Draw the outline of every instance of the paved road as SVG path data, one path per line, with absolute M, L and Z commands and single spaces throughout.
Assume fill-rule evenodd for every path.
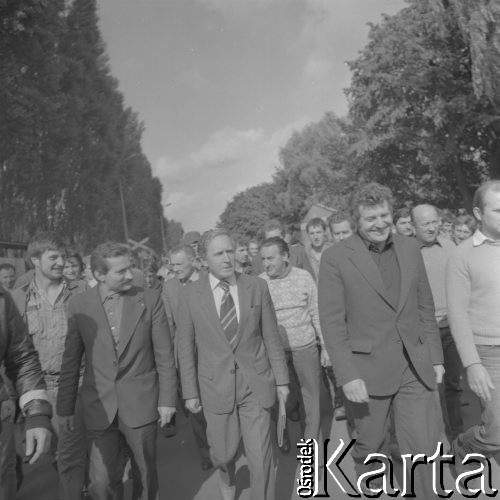
M 216 475 L 213 470 L 206 472 L 202 471 L 189 424 L 181 412 L 178 418 L 178 432 L 175 437 L 168 439 L 160 436 L 158 442 L 158 468 L 160 484 L 161 500 L 219 500 L 216 485 Z M 57 476 L 48 459 L 43 462 L 25 468 L 25 480 L 16 500 L 57 500 Z M 296 500 L 300 498 L 295 491 L 296 485 L 295 476 L 298 466 L 296 451 L 293 447 L 289 455 L 284 455 L 277 451 L 278 464 L 277 473 L 277 493 L 276 500 Z M 331 438 L 331 451 L 340 440 L 349 441 L 345 422 L 332 422 L 328 398 L 323 391 L 322 398 L 322 432 Z M 237 483 L 237 500 L 249 500 L 249 474 L 244 455 L 238 458 Z M 470 395 L 465 398 L 469 404 L 464 409 L 466 416 L 466 424 L 469 425 L 478 418 L 478 409 Z M 331 499 L 342 500 L 351 498 L 343 493 L 330 477 L 328 483 L 328 491 Z M 343 463 L 347 476 L 353 477 L 353 463 L 348 455 Z M 299 425 L 291 422 L 290 431 L 292 442 L 297 441 L 299 434 Z M 493 466 L 494 484 L 500 489 L 500 469 L 495 462 Z M 452 484 L 448 471 L 446 471 L 445 483 L 449 488 Z M 126 500 L 130 499 L 130 484 L 126 484 Z M 456 491 L 451 498 L 462 498 Z

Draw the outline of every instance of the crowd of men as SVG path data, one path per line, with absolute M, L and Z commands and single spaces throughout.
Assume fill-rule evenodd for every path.
M 17 279 L 13 265 L 0 264 L 0 352 L 1 370 L 0 499 L 14 499 L 20 471 L 14 440 L 14 422 L 24 418 L 26 433 L 26 456 L 31 464 L 50 449 L 59 477 L 60 500 L 79 500 L 87 495 L 96 500 L 122 499 L 124 474 L 133 477 L 133 499 L 159 499 L 156 457 L 158 422 L 166 437 L 176 434 L 175 414 L 180 402 L 188 409 L 203 471 L 216 467 L 220 499 L 234 500 L 236 489 L 235 459 L 242 440 L 250 474 L 250 499 L 275 500 L 275 421 L 286 407 L 287 418 L 301 422 L 303 439 L 320 438 L 320 390 L 323 383 L 331 397 L 333 418 L 346 420 L 355 442 L 351 451 L 358 477 L 372 469 L 365 459 L 371 453 L 434 454 L 443 424 L 455 463 L 450 472 L 455 478 L 468 469 L 461 461 L 469 452 L 491 457 L 500 447 L 500 181 L 487 181 L 475 191 L 472 217 L 462 211 L 455 216 L 428 204 L 395 210 L 391 190 L 376 183 L 362 185 L 351 196 L 349 213 L 336 213 L 327 220 L 312 218 L 305 227 L 306 241 L 291 242 L 279 220 L 266 221 L 260 239 L 247 239 L 222 229 L 186 233 L 182 244 L 170 251 L 166 262 L 137 261 L 126 245 L 109 241 L 98 246 L 87 260 L 67 249 L 63 239 L 54 233 L 39 233 L 29 243 L 26 257 L 32 269 Z M 478 397 L 483 411 L 480 423 L 464 430 L 461 401 L 465 377 L 470 388 Z M 416 498 L 435 499 L 430 468 L 418 467 L 413 470 Z M 380 479 L 360 486 L 368 496 L 382 484 Z M 291 450 L 286 428 L 279 444 L 282 453 Z

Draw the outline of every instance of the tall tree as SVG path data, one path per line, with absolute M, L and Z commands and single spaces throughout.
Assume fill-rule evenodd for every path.
M 472 188 L 490 171 L 487 159 L 492 146 L 491 123 L 499 119 L 496 110 L 489 102 L 477 98 L 473 91 L 469 45 L 460 30 L 454 10 L 448 9 L 437 9 L 431 0 L 411 0 L 408 7 L 393 16 L 385 16 L 381 24 L 371 27 L 368 43 L 358 59 L 350 64 L 353 77 L 348 93 L 350 100 L 350 116 L 359 133 L 355 148 L 361 167 L 369 177 L 391 184 L 400 200 L 412 198 L 449 206 L 470 205 Z

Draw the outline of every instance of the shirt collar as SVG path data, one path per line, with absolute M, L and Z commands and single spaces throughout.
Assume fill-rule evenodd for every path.
M 500 240 L 494 240 L 488 237 L 478 229 L 477 229 L 473 235 L 472 238 L 472 243 L 474 247 L 480 246 L 481 245 L 485 243 L 496 245 L 500 245 Z
M 392 234 L 390 233 L 382 249 L 379 250 L 379 248 L 376 244 L 369 241 L 364 238 L 358 233 L 359 236 L 367 248 L 369 252 L 381 253 L 387 250 L 393 246 L 393 241 Z
M 442 242 L 440 240 L 441 237 L 439 235 L 434 241 L 430 243 L 424 242 L 417 240 L 417 241 L 419 245 L 420 249 L 425 248 L 433 247 L 433 246 L 437 245 L 441 247 L 443 246 Z
M 214 291 L 219 285 L 220 279 L 215 277 L 209 271 L 209 281 L 212 291 Z M 224 280 L 227 281 L 230 285 L 231 286 L 236 286 L 236 276 L 233 274 L 231 278 Z
M 110 291 L 107 293 L 105 293 L 103 288 L 101 284 L 97 284 L 98 288 L 100 297 L 101 298 L 101 302 L 104 303 L 108 300 L 113 300 L 113 299 L 121 297 L 122 293 L 120 292 Z

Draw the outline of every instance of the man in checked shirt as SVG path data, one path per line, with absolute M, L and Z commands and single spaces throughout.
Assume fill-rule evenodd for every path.
M 60 482 L 60 498 L 66 500 L 80 500 L 85 478 L 86 452 L 85 434 L 80 411 L 78 411 L 74 430 L 59 429 L 55 410 L 62 359 L 67 331 L 67 305 L 71 297 L 85 290 L 86 286 L 83 281 L 67 282 L 63 277 L 63 270 L 65 262 L 65 246 L 63 240 L 54 233 L 44 232 L 33 237 L 28 246 L 27 257 L 34 266 L 34 275 L 31 281 L 13 291 L 12 296 L 27 325 L 30 336 L 37 351 L 47 387 L 48 398 L 53 407 L 52 425 L 57 437 L 57 466 Z

